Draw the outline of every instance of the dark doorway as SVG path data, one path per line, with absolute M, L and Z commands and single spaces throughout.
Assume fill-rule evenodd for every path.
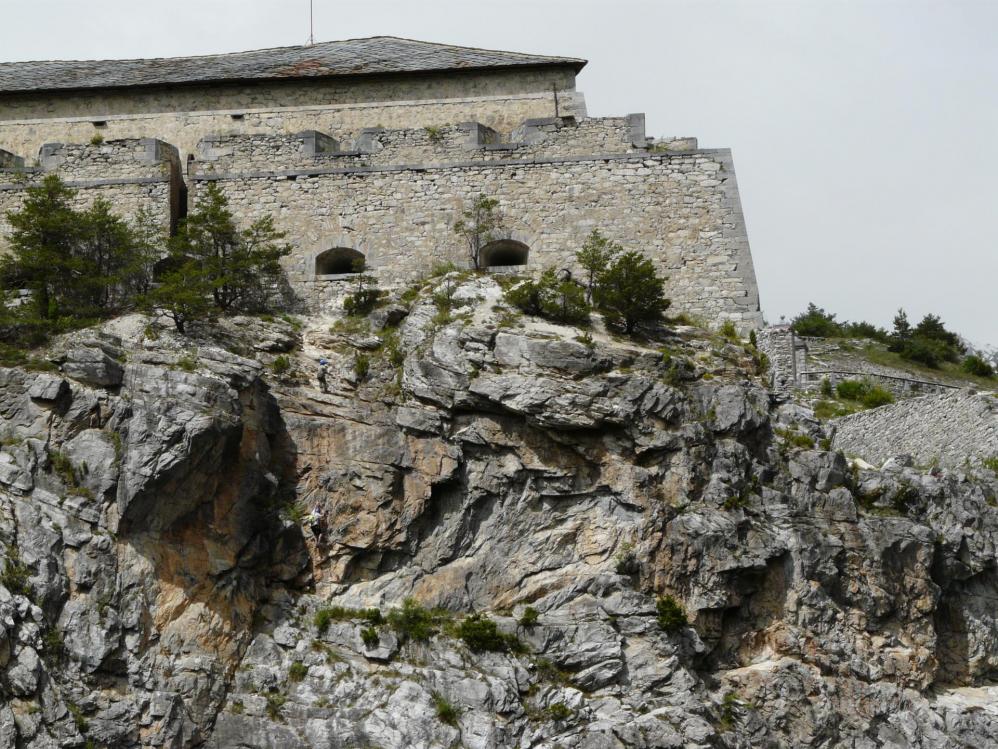
M 363 272 L 365 264 L 365 258 L 361 252 L 348 248 L 338 247 L 324 251 L 317 256 L 315 262 L 315 276 L 336 275 Z

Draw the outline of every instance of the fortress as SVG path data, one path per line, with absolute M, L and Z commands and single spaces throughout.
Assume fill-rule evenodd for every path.
M 383 285 L 400 283 L 423 274 L 442 261 L 466 264 L 465 251 L 450 228 L 462 210 L 482 192 L 499 199 L 506 233 L 483 252 L 486 266 L 533 272 L 549 267 L 574 269 L 574 254 L 592 229 L 653 259 L 666 277 L 673 308 L 715 323 L 731 319 L 743 330 L 761 325 L 758 293 L 731 154 L 728 149 L 700 149 L 693 138 L 646 138 L 643 114 L 591 119 L 574 81 L 585 60 L 465 48 L 386 37 L 366 39 L 195 58 L 84 62 L 0 63 L 0 251 L 9 228 L 3 217 L 20 206 L 26 189 L 55 173 L 75 189 L 82 204 L 104 195 L 125 216 L 145 208 L 172 232 L 212 181 L 221 188 L 241 223 L 270 213 L 296 249 L 286 260 L 287 275 L 304 308 L 319 309 L 340 294 L 358 257 Z

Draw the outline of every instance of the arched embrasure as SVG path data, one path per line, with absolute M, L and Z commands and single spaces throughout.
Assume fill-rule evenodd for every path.
M 363 272 L 366 257 L 360 252 L 351 248 L 337 247 L 324 251 L 315 257 L 315 276 L 337 275 Z
M 528 264 L 529 248 L 523 243 L 510 239 L 504 239 L 491 242 L 481 249 L 481 266 L 485 268 L 501 266 L 519 266 Z

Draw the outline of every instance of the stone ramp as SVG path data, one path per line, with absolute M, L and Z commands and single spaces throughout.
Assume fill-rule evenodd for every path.
M 877 465 L 896 455 L 909 454 L 920 464 L 938 463 L 951 468 L 960 467 L 969 459 L 973 464 L 998 455 L 998 393 L 976 393 L 968 389 L 955 392 L 919 397 L 844 417 L 835 422 L 836 434 L 832 443 L 835 448 Z

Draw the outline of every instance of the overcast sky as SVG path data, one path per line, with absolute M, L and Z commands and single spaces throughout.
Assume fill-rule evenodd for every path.
M 765 314 L 770 323 L 797 313 L 811 300 L 845 318 L 887 324 L 902 304 L 913 318 L 932 311 L 975 341 L 998 344 L 998 240 L 998 0 L 506 0 L 491 3 L 462 0 L 315 0 L 315 35 L 321 41 L 387 34 L 462 45 L 587 58 L 590 62 L 577 81 L 593 116 L 646 112 L 649 135 L 694 135 L 703 147 L 732 147 Z M 308 0 L 2 0 L 4 28 L 0 60 L 169 56 L 302 44 L 308 36 Z

